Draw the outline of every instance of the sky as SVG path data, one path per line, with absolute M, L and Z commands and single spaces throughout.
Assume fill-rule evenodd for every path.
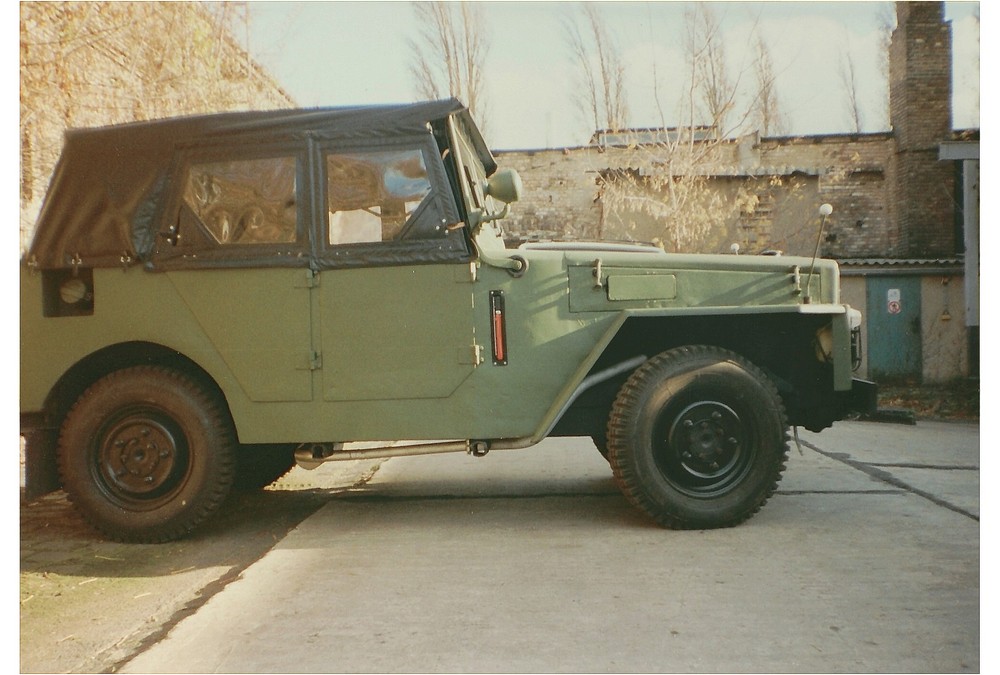
M 822 134 L 852 131 L 839 65 L 849 49 L 858 70 L 858 89 L 864 132 L 886 131 L 887 86 L 878 59 L 879 24 L 886 15 L 893 21 L 892 2 L 807 2 L 712 2 L 713 9 L 722 19 L 729 71 L 751 81 L 749 48 L 751 27 L 755 22 L 769 47 L 777 76 L 777 92 L 789 134 Z M 413 61 L 411 43 L 419 34 L 410 2 L 282 2 L 249 2 L 250 19 L 247 40 L 253 57 L 272 73 L 297 104 L 303 107 L 405 102 L 417 98 L 410 69 Z M 488 28 L 489 51 L 484 68 L 487 82 L 486 109 L 479 116 L 489 144 L 496 150 L 575 146 L 587 143 L 595 125 L 580 113 L 576 83 L 580 67 L 571 58 L 563 23 L 580 15 L 578 2 L 480 2 Z M 690 2 L 596 2 L 625 64 L 631 127 L 658 127 L 683 123 L 672 115 L 685 74 L 682 49 L 683 15 Z M 978 2 L 946 2 L 945 11 L 953 26 L 954 76 L 953 125 L 957 128 L 979 127 L 978 28 L 973 19 Z M 665 118 L 656 111 L 656 94 L 664 102 Z M 659 77 L 654 88 L 654 65 Z

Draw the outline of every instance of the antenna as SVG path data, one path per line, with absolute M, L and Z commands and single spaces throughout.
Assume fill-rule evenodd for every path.
M 828 217 L 833 211 L 832 205 L 828 203 L 824 203 L 819 208 L 819 213 L 821 217 L 821 223 L 817 237 L 816 244 L 807 280 L 806 290 L 803 299 L 803 303 L 807 304 L 811 303 L 810 287 L 812 279 L 826 221 Z

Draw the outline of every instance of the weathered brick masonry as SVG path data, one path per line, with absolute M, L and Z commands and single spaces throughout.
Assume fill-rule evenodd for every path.
M 756 238 L 747 249 L 744 230 L 752 227 L 736 208 L 717 226 L 729 236 L 714 236 L 708 249 L 704 238 L 690 249 L 705 252 L 728 252 L 731 243 L 742 243 L 746 252 L 758 252 L 776 245 L 787 253 L 811 254 L 815 242 L 816 206 L 825 200 L 835 204 L 835 215 L 828 224 L 822 247 L 824 255 L 839 257 L 880 257 L 898 248 L 900 236 L 893 219 L 891 186 L 894 143 L 891 133 L 755 139 L 752 135 L 733 145 L 731 154 L 717 162 L 727 173 L 714 179 L 721 191 L 744 185 L 761 199 L 751 221 Z M 630 148 L 598 148 L 593 146 L 552 150 L 499 152 L 501 164 L 518 169 L 525 184 L 525 197 L 505 224 L 512 238 L 564 237 L 589 238 L 635 238 L 635 232 L 620 230 L 603 210 L 599 179 L 603 171 L 634 166 L 642 161 L 641 154 Z
M 944 21 L 942 2 L 896 2 L 898 26 L 893 35 L 890 50 L 890 118 L 897 144 L 896 167 L 899 178 L 895 183 L 895 201 L 899 206 L 899 228 L 903 236 L 901 254 L 912 257 L 948 256 L 955 252 L 953 220 L 954 168 L 947 163 L 938 161 L 938 145 L 952 137 L 951 104 L 951 25 Z

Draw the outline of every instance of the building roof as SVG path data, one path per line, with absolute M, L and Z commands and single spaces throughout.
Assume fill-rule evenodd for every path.
M 961 257 L 940 258 L 843 258 L 837 260 L 841 270 L 841 274 L 845 276 L 872 275 L 930 274 L 940 273 L 945 274 L 954 274 L 964 270 L 965 260 Z

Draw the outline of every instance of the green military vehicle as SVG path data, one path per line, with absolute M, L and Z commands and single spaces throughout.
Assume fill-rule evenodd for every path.
M 790 424 L 818 430 L 874 402 L 874 386 L 851 377 L 859 352 L 859 313 L 840 303 L 838 267 L 830 261 L 794 257 L 671 255 L 649 246 L 595 243 L 505 245 L 500 225 L 522 187 L 515 172 L 499 169 L 465 107 L 450 100 L 409 105 L 219 114 L 68 132 L 20 277 L 21 421 L 27 444 L 27 490 L 32 496 L 62 487 L 90 523 L 107 536 L 124 541 L 159 542 L 184 536 L 210 516 L 234 488 L 265 487 L 298 463 L 458 451 L 480 456 L 499 449 L 527 448 L 552 435 L 593 437 L 627 499 L 661 525 L 677 529 L 733 526 L 752 516 L 775 491 L 787 458 Z M 384 442 L 364 450 L 346 449 L 345 442 Z

